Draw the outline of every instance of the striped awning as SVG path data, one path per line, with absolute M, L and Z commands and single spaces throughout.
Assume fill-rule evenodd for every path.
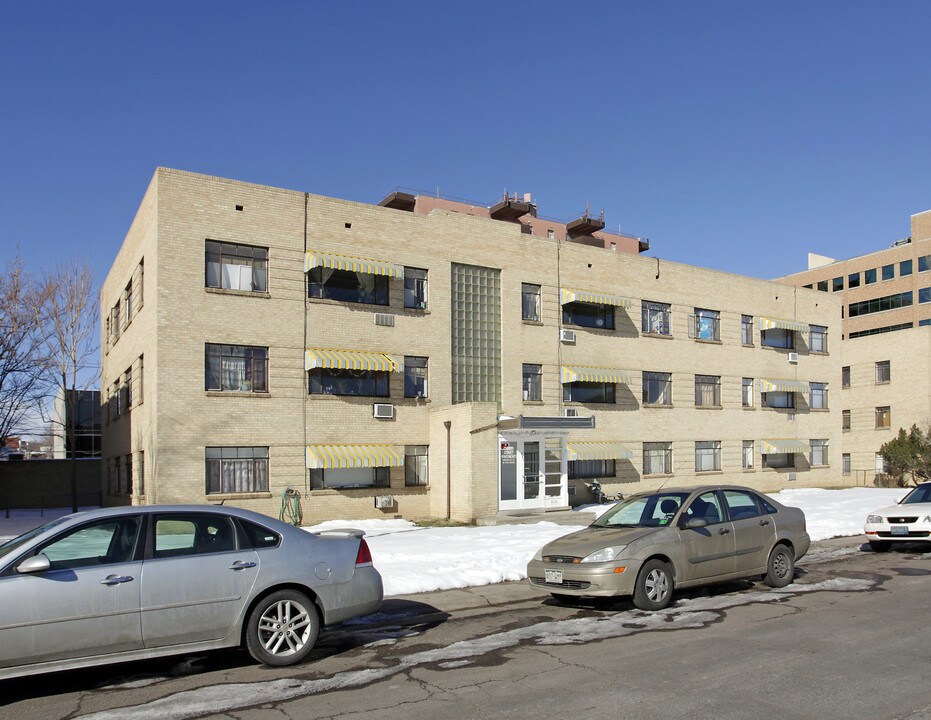
M 356 445 L 350 444 L 338 444 L 334 445 L 311 445 L 306 447 L 306 466 L 311 469 L 342 468 L 354 468 L 400 466 L 404 464 L 404 454 L 393 446 L 385 444 Z
M 305 354 L 305 369 L 324 368 L 377 371 L 399 371 L 399 364 L 391 357 L 384 353 L 329 349 L 306 349 Z
M 631 299 L 623 296 L 577 289 L 572 289 L 563 287 L 560 290 L 562 305 L 575 302 L 580 302 L 621 307 L 625 309 L 631 309 L 633 302 Z
M 809 444 L 803 440 L 793 439 L 767 439 L 760 441 L 760 451 L 762 455 L 796 453 L 806 453 L 809 449 Z
M 760 392 L 764 393 L 771 392 L 782 392 L 807 393 L 809 389 L 808 383 L 789 380 L 777 379 L 760 379 Z
M 632 459 L 634 453 L 623 448 L 620 443 L 612 442 L 572 442 L 567 444 L 568 461 L 589 460 Z
M 562 366 L 562 383 L 587 382 L 596 382 L 632 384 L 632 376 L 623 370 L 601 367 Z
M 806 323 L 792 321 L 765 317 L 760 317 L 759 322 L 760 330 L 781 329 L 796 331 L 802 333 L 807 333 L 809 330 L 809 325 Z
M 383 275 L 394 278 L 403 279 L 404 275 L 404 267 L 379 260 L 334 254 L 330 254 L 308 251 L 305 255 L 305 272 L 317 267 L 322 267 L 370 274 Z

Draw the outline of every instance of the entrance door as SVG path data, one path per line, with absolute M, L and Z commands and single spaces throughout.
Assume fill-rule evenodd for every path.
M 561 436 L 547 437 L 541 435 L 530 438 L 502 439 L 500 445 L 499 510 L 535 509 L 568 506 L 568 497 L 564 455 L 564 441 Z

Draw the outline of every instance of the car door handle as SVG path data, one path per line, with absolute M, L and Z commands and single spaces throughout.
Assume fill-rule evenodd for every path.
M 131 576 L 123 576 L 113 574 L 108 576 L 104 579 L 100 581 L 100 584 L 110 586 L 114 586 L 116 585 L 133 581 L 134 578 Z
M 766 519 L 759 521 L 760 526 L 767 526 L 770 524 L 769 520 L 764 520 Z
M 721 528 L 718 530 L 718 534 L 723 535 L 729 534 L 730 533 L 730 529 L 726 528 Z
M 241 570 L 255 567 L 257 563 L 253 562 L 241 561 L 237 561 L 229 566 L 229 569 L 234 570 Z

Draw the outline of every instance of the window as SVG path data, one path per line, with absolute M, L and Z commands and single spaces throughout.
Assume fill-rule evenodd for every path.
M 919 289 L 918 294 L 918 303 L 921 304 L 931 302 L 931 287 Z
M 875 268 L 864 271 L 864 283 L 867 285 L 873 284 L 877 282 L 877 270 Z
M 891 382 L 891 361 L 888 360 L 884 361 L 879 361 L 875 363 L 875 384 L 885 384 Z
M 721 404 L 720 387 L 720 376 L 695 375 L 695 405 L 705 407 L 719 407 Z
M 268 249 L 265 248 L 206 240 L 205 287 L 257 292 L 262 293 L 267 292 Z
M 770 347 L 784 349 L 794 349 L 795 345 L 795 331 L 783 328 L 773 328 L 761 331 L 761 345 L 765 347 Z
M 860 286 L 861 281 L 861 277 L 859 272 L 848 275 L 848 288 L 852 289 Z
M 784 409 L 790 409 L 795 407 L 795 393 L 786 391 L 770 391 L 772 392 L 761 393 L 761 403 L 766 407 Z
M 390 475 L 388 467 L 375 467 L 371 468 L 342 468 L 310 469 L 311 489 L 340 488 L 383 488 L 390 487 Z
M 809 343 L 810 351 L 828 353 L 828 345 L 827 341 L 828 333 L 828 328 L 823 326 L 810 325 Z
M 875 408 L 875 426 L 877 429 L 888 428 L 891 426 L 891 410 L 890 406 L 881 406 Z
M 132 282 L 131 280 L 125 287 L 122 295 L 121 310 L 122 317 L 121 320 L 121 325 L 124 330 L 129 324 L 133 316 L 133 305 Z
M 421 269 L 404 267 L 404 308 L 425 309 L 427 306 L 427 270 Z
M 763 465 L 768 468 L 795 468 L 795 453 L 773 453 L 764 456 Z
M 913 305 L 913 293 L 910 291 L 849 304 L 848 317 L 853 317 L 902 308 Z
M 616 464 L 615 460 L 577 460 L 568 462 L 568 479 L 611 478 L 616 477 Z
M 673 472 L 672 465 L 672 442 L 648 442 L 643 444 L 643 475 L 651 475 L 670 474 Z
M 907 260 L 899 262 L 899 273 L 900 277 L 911 275 L 913 271 L 913 263 L 911 259 Z
M 268 492 L 269 456 L 268 447 L 206 447 L 205 451 L 206 469 L 206 494 Z
M 814 382 L 809 382 L 810 402 L 810 409 L 828 409 L 828 386 L 826 383 Z
M 671 307 L 669 304 L 644 301 L 642 304 L 642 332 L 644 333 L 668 336 L 671 335 Z
M 541 321 L 541 286 L 537 285 L 522 283 L 522 320 L 533 321 Z
M 309 394 L 321 394 L 345 396 L 389 397 L 389 373 L 385 371 L 340 369 L 336 368 L 315 368 L 308 371 Z
M 615 323 L 614 306 L 577 302 L 563 304 L 563 324 L 602 329 L 614 329 Z
M 744 377 L 742 380 L 742 386 L 741 399 L 742 407 L 753 407 L 753 379 Z
M 268 369 L 268 348 L 257 347 L 224 345 L 207 343 L 205 347 L 205 389 L 211 391 L 264 393 L 268 391 L 267 381 Z
M 388 305 L 389 278 L 384 275 L 321 267 L 316 267 L 308 271 L 308 297 L 375 305 Z
M 884 326 L 876 328 L 872 328 L 862 331 L 857 331 L 849 333 L 848 338 L 851 339 L 867 336 L 913 328 L 913 324 L 910 322 L 888 326 Z
M 133 469 L 132 454 L 126 454 L 124 462 L 125 466 L 126 490 L 126 494 L 133 495 Z
M 145 496 L 145 465 L 144 460 L 145 456 L 143 451 L 140 450 L 138 454 L 138 471 L 137 475 L 138 481 L 136 484 L 136 492 L 137 496 Z
M 816 285 L 816 290 L 823 292 L 828 292 L 828 283 L 827 279 L 822 281 L 818 281 Z
M 428 485 L 428 445 L 410 445 L 405 447 L 405 487 L 411 487 L 424 486 Z
M 851 455 L 848 453 L 844 453 L 842 456 L 842 475 L 851 475 Z
M 832 278 L 832 292 L 838 292 L 844 290 L 844 280 L 843 276 L 839 277 Z
M 695 441 L 695 468 L 696 472 L 720 471 L 721 467 L 721 445 L 720 441 Z
M 761 512 L 755 495 L 749 492 L 736 490 L 723 490 L 723 495 L 728 509 L 729 519 L 733 521 L 761 516 Z
M 542 401 L 542 366 L 537 364 L 523 364 L 522 375 L 523 401 Z
M 895 275 L 895 268 L 894 263 L 892 264 L 884 265 L 881 270 L 881 277 L 883 281 L 894 279 Z
M 709 525 L 720 523 L 725 516 L 718 497 L 717 493 L 713 491 L 704 493 L 693 501 L 686 510 L 683 518 L 687 521 L 695 517 L 704 518 Z
M 741 341 L 743 345 L 753 345 L 753 317 L 749 315 L 742 315 L 741 320 Z
M 710 341 L 720 341 L 720 311 L 695 308 L 690 327 L 690 332 L 689 336 L 699 340 Z
M 659 372 L 650 372 L 644 371 L 642 375 L 642 403 L 650 405 L 672 405 L 672 400 L 671 389 L 672 377 L 671 373 Z
M 143 403 L 144 399 L 144 355 L 140 355 L 137 360 L 136 364 L 136 368 L 133 374 L 133 379 L 137 386 L 135 391 L 136 403 L 138 405 Z
M 754 440 L 744 440 L 742 443 L 742 468 L 746 470 L 754 468 Z
M 404 361 L 404 397 L 409 398 L 424 398 L 428 397 L 428 358 L 416 356 L 405 356 Z
M 810 466 L 825 466 L 829 464 L 828 459 L 828 441 L 825 439 L 810 439 Z
M 154 537 L 154 558 L 187 556 L 212 553 L 231 552 L 236 550 L 236 531 L 229 517 L 213 514 L 173 514 L 158 515 L 155 520 Z
M 931 255 L 926 255 L 918 258 L 918 272 L 925 272 L 931 270 Z
M 563 383 L 563 402 L 598 403 L 615 404 L 616 387 L 614 383 L 589 382 Z
M 55 538 L 49 543 L 38 550 L 49 558 L 51 570 L 75 569 L 79 568 L 129 562 L 133 560 L 138 533 L 141 524 L 139 516 L 125 516 L 117 519 L 106 519 L 83 525 Z
M 842 388 L 850 388 L 850 367 L 845 365 L 842 369 Z
M 133 404 L 132 389 L 132 367 L 125 369 L 121 377 L 119 392 L 119 403 L 121 413 L 129 412 Z
M 920 327 L 927 326 L 931 326 L 931 318 L 927 318 L 929 319 L 925 319 L 919 320 L 918 325 Z
M 842 431 L 850 431 L 851 427 L 851 412 L 848 408 L 842 411 Z

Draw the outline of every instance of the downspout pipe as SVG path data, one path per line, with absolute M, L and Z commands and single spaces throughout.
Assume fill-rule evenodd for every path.
M 446 430 L 446 467 L 447 489 L 447 500 L 446 519 L 451 521 L 451 421 L 448 420 L 443 423 Z

